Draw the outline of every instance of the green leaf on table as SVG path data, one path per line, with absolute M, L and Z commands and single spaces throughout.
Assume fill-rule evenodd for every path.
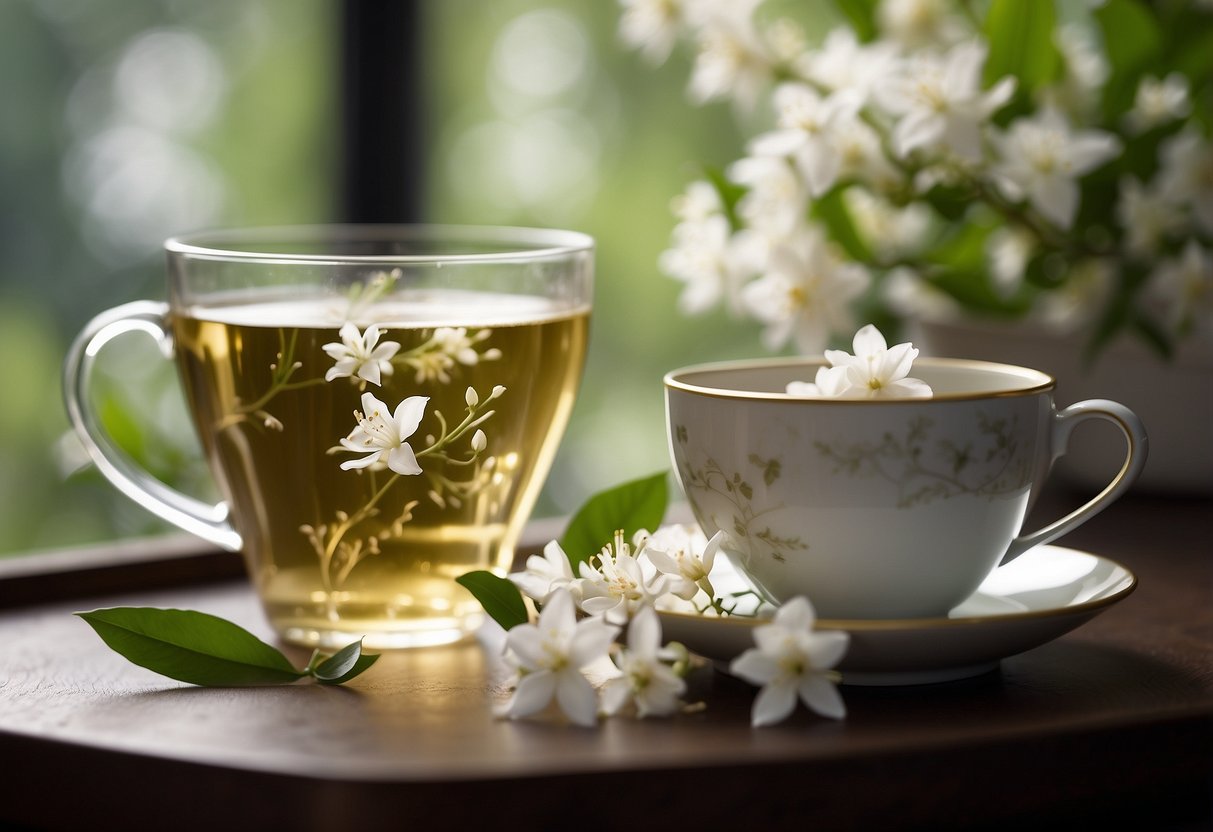
M 314 666 L 309 665 L 311 675 L 321 684 L 331 685 L 342 684 L 361 674 L 378 660 L 380 654 L 363 654 L 362 649 L 362 640 L 358 639 Z
M 125 607 L 75 613 L 92 627 L 107 645 L 133 663 L 175 680 L 203 686 L 249 686 L 283 684 L 294 681 L 308 674 L 295 668 L 282 653 L 235 624 L 218 617 L 200 612 L 172 609 Z
M 456 579 L 457 583 L 468 589 L 492 619 L 507 631 L 518 624 L 525 623 L 530 619 L 521 593 L 513 583 L 486 570 L 479 570 L 464 574 Z
M 993 0 L 985 17 L 984 33 L 989 43 L 989 51 L 984 70 L 984 79 L 987 86 L 992 85 L 1005 76 L 1014 76 L 1017 80 L 1016 95 L 1028 99 L 1032 92 L 1057 78 L 1061 69 L 1061 57 L 1053 38 L 1056 18 L 1053 0 Z
M 591 497 L 572 518 L 560 542 L 576 573 L 577 564 L 586 561 L 611 541 L 616 530 L 622 530 L 628 540 L 640 529 L 656 530 L 664 517 L 668 502 L 667 474 L 663 472 L 651 476 L 637 479 L 598 493 Z

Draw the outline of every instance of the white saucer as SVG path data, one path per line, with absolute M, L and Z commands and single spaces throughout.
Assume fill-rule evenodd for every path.
M 996 668 L 1000 659 L 1031 649 L 1061 636 L 1131 594 L 1137 579 L 1128 569 L 1106 558 L 1063 547 L 1044 545 L 1032 549 L 990 575 L 976 593 L 943 618 L 888 620 L 861 620 L 819 619 L 817 630 L 846 630 L 851 636 L 850 647 L 838 667 L 845 685 L 908 685 L 951 681 L 981 674 Z M 761 618 L 713 617 L 674 612 L 660 612 L 664 640 L 682 642 L 688 649 L 725 667 L 730 660 L 754 644 L 751 629 L 764 623 Z

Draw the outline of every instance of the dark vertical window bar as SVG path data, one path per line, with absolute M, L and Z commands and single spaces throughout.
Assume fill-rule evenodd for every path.
M 339 0 L 342 31 L 341 80 L 341 217 L 346 222 L 414 222 L 422 219 L 423 173 L 423 58 L 421 54 L 422 0 Z

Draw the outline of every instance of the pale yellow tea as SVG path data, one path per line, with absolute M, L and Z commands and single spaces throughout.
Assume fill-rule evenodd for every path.
M 532 507 L 571 410 L 586 351 L 589 309 L 562 310 L 541 298 L 459 292 L 396 293 L 363 310 L 343 309 L 332 300 L 233 297 L 233 304 L 190 308 L 172 319 L 178 360 L 193 418 L 243 544 L 249 568 L 273 624 L 289 641 L 335 648 L 365 635 L 368 647 L 436 644 L 459 638 L 480 621 L 480 607 L 453 579 L 469 570 L 508 567 L 521 526 Z

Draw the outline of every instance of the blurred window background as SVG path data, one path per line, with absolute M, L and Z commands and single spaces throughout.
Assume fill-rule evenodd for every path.
M 110 487 L 89 467 L 67 429 L 58 379 L 65 347 L 88 318 L 120 302 L 164 296 L 162 240 L 171 234 L 210 226 L 404 220 L 562 227 L 585 231 L 598 239 L 596 305 L 589 362 L 578 405 L 537 514 L 567 514 L 594 490 L 666 467 L 661 375 L 681 364 L 756 353 L 755 329 L 716 313 L 690 319 L 677 312 L 678 284 L 660 274 L 656 264 L 673 224 L 668 204 L 699 171 L 690 160 L 723 166 L 735 155 L 740 133 L 728 105 L 693 108 L 684 103 L 689 59 L 677 54 L 657 70 L 618 42 L 619 5 L 601 0 L 439 0 L 399 5 L 323 0 L 6 0 L 0 4 L 0 82 L 6 114 L 0 129 L 0 552 L 9 553 L 156 533 L 164 528 Z M 162 479 L 206 497 L 209 483 L 172 371 L 149 341 L 122 339 L 103 366 L 102 417 L 121 444 Z M 385 19 L 364 13 L 375 6 L 395 6 Z

